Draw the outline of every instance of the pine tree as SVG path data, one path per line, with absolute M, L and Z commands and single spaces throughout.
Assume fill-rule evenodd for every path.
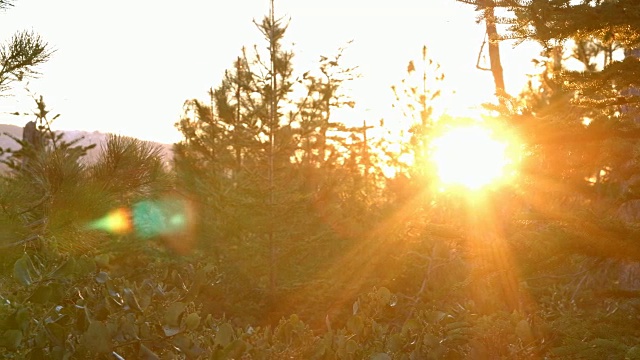
M 181 189 L 200 206 L 199 237 L 213 248 L 215 256 L 226 273 L 251 284 L 242 288 L 256 288 L 267 292 L 272 300 L 293 283 L 298 283 L 314 269 L 338 254 L 345 241 L 366 231 L 367 191 L 375 191 L 380 185 L 377 166 L 372 160 L 371 144 L 360 127 L 352 127 L 336 122 L 332 116 L 335 109 L 354 105 L 354 101 L 342 92 L 343 85 L 355 77 L 355 68 L 342 67 L 343 48 L 334 56 L 321 56 L 317 66 L 294 77 L 292 52 L 284 49 L 286 23 L 270 15 L 255 24 L 263 36 L 266 50 L 257 46 L 244 50 L 226 72 L 220 85 L 208 91 L 210 103 L 192 99 L 185 103 L 185 115 L 177 125 L 186 138 L 174 146 L 176 170 Z M 316 253 L 325 253 L 327 257 L 311 256 Z
M 568 212 L 584 208 L 584 203 L 589 203 L 589 212 L 594 212 L 603 219 L 613 217 L 618 221 L 623 206 L 636 197 L 633 190 L 640 163 L 636 150 L 640 136 L 640 124 L 636 121 L 638 96 L 636 91 L 640 72 L 640 62 L 633 52 L 640 44 L 640 3 L 631 0 L 585 1 L 578 3 L 567 0 L 549 1 L 536 0 L 530 1 L 511 0 L 495 2 L 510 11 L 511 16 L 500 17 L 499 22 L 508 25 L 508 32 L 502 37 L 519 41 L 536 41 L 544 47 L 549 60 L 540 78 L 545 91 L 527 94 L 532 101 L 528 106 L 505 109 L 504 115 L 528 145 L 529 155 L 524 163 L 525 181 L 529 186 L 527 192 L 538 199 L 534 211 L 548 214 L 552 211 Z M 627 243 L 629 235 L 607 231 L 607 238 L 619 238 L 613 246 L 594 246 L 593 242 L 585 242 L 588 236 L 576 228 L 576 237 L 572 243 L 579 251 L 604 254 L 608 256 L 637 258 L 637 251 L 630 251 Z M 574 71 L 563 68 L 561 64 L 563 44 L 576 43 L 574 54 L 585 66 L 584 70 Z M 627 56 L 621 61 L 612 61 L 615 48 L 625 48 Z M 595 54 L 604 53 L 603 68 L 593 66 Z

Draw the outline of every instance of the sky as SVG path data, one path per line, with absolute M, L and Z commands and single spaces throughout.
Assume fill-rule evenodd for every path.
M 59 129 L 109 132 L 167 143 L 178 141 L 181 135 L 173 126 L 180 118 L 184 101 L 195 98 L 205 99 L 209 88 L 218 86 L 226 69 L 230 68 L 243 47 L 266 46 L 253 21 L 262 19 L 269 11 L 269 0 L 180 0 L 122 0 L 100 1 L 72 0 L 16 0 L 14 7 L 0 14 L 0 40 L 6 42 L 17 30 L 34 30 L 55 50 L 51 60 L 39 67 L 41 77 L 17 84 L 0 99 L 0 122 L 23 126 L 33 115 L 10 115 L 15 111 L 31 113 L 34 108 L 33 95 L 42 96 L 53 114 L 60 114 L 53 127 Z M 349 85 L 357 105 L 348 116 L 373 121 L 398 115 L 390 111 L 393 96 L 391 86 L 400 82 L 405 75 L 408 60 L 420 60 L 422 46 L 426 44 L 430 57 L 442 65 L 448 88 L 457 92 L 447 103 L 449 112 L 455 115 L 488 100 L 494 89 L 490 72 L 475 69 L 476 61 L 484 36 L 484 24 L 477 24 L 474 7 L 451 0 L 330 0 L 318 1 L 296 0 L 275 0 L 276 16 L 286 18 L 289 24 L 284 46 L 294 52 L 294 67 L 300 73 L 313 68 L 321 55 L 332 56 L 345 45 L 344 66 L 357 66 L 361 77 Z M 514 95 L 525 84 L 526 74 L 533 71 L 530 59 L 540 53 L 536 44 L 526 43 L 514 48 L 513 44 L 502 43 L 501 47 L 507 90 Z

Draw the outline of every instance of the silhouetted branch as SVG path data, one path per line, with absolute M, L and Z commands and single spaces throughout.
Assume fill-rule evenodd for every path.
M 574 144 L 581 144 L 618 139 L 635 140 L 640 140 L 640 129 L 632 129 L 628 130 L 622 129 L 593 129 L 586 127 L 582 130 L 574 129 L 550 130 L 542 132 L 532 132 L 526 130 L 524 125 L 520 129 L 523 134 L 530 134 L 522 136 L 529 145 L 551 145 Z M 536 133 L 532 136 L 531 133 Z
M 11 0 L 0 0 L 0 10 L 5 10 L 9 8 L 10 7 L 14 6 L 13 3 L 15 1 Z
M 23 245 L 35 240 L 38 240 L 41 236 L 37 234 L 34 234 L 20 241 L 15 242 L 3 245 L 0 245 L 0 250 L 6 249 L 14 247 Z
M 620 106 L 625 105 L 636 104 L 640 103 L 640 97 L 636 96 L 619 96 L 615 98 L 602 100 L 584 99 L 576 103 L 579 105 L 587 105 L 593 108 L 605 108 L 611 106 Z
M 0 45 L 0 91 L 5 90 L 8 84 L 17 81 L 21 81 L 26 78 L 31 77 L 35 77 L 40 74 L 34 68 L 48 60 L 53 52 L 49 50 L 48 44 L 41 39 L 40 36 L 30 31 L 17 32 L 6 44 Z

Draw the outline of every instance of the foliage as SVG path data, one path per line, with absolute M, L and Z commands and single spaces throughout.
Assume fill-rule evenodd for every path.
M 544 46 L 544 57 L 539 63 L 541 71 L 521 96 L 493 109 L 498 110 L 507 124 L 517 130 L 529 153 L 523 163 L 523 182 L 528 190 L 522 196 L 534 211 L 549 217 L 563 217 L 550 214 L 567 214 L 565 221 L 575 221 L 573 214 L 587 215 L 593 213 L 601 214 L 601 220 L 616 216 L 635 200 L 634 189 L 638 166 L 635 151 L 638 144 L 637 99 L 637 86 L 638 60 L 634 52 L 638 44 L 640 25 L 637 20 L 637 2 L 622 0 L 609 1 L 497 1 L 491 5 L 507 10 L 498 22 L 509 26 L 502 38 L 535 41 Z M 564 67 L 564 44 L 574 44 L 574 54 L 585 66 L 585 71 L 570 71 Z M 627 224 L 619 224 L 622 229 L 614 231 L 603 221 L 598 221 L 596 228 L 614 238 L 627 231 Z M 580 236 L 576 239 L 575 250 L 591 254 L 589 247 Z M 625 52 L 626 58 L 621 61 L 613 61 L 613 52 Z M 616 258 L 621 251 L 611 247 L 602 251 Z M 603 67 L 596 66 L 595 62 L 602 52 L 604 56 Z M 589 221 L 589 215 L 580 221 Z
M 16 33 L 5 43 L 0 45 L 0 92 L 6 91 L 10 88 L 10 84 L 16 81 L 22 81 L 35 76 L 39 75 L 36 70 L 38 66 L 47 61 L 51 56 L 53 52 L 48 44 L 39 35 L 32 31 L 21 31 Z M 13 5 L 13 0 L 2 0 L 0 3 L 0 10 L 5 10 Z
M 258 326 L 238 323 L 233 319 L 213 316 L 202 308 L 203 301 L 222 301 L 214 296 L 226 280 L 207 259 L 197 254 L 181 259 L 168 259 L 161 248 L 150 246 L 132 253 L 130 248 L 74 257 L 48 256 L 33 253 L 24 255 L 14 263 L 10 287 L 18 287 L 20 291 L 2 294 L 3 346 L 14 356 L 30 358 L 81 358 L 89 356 L 109 356 L 159 358 L 169 356 L 183 358 L 253 358 L 276 359 L 285 357 L 323 359 L 387 358 L 392 359 L 428 358 L 526 358 L 550 356 L 561 358 L 600 358 L 604 355 L 620 357 L 636 354 L 637 329 L 625 319 L 638 311 L 630 302 L 610 296 L 595 297 L 589 288 L 578 289 L 583 293 L 577 299 L 570 283 L 560 287 L 540 285 L 539 290 L 529 289 L 539 299 L 538 310 L 531 313 L 497 311 L 484 313 L 476 302 L 463 295 L 470 285 L 450 274 L 456 268 L 463 278 L 466 270 L 460 271 L 459 264 L 464 262 L 453 248 L 442 247 L 442 239 L 431 235 L 422 238 L 431 244 L 417 251 L 429 250 L 414 265 L 424 264 L 428 270 L 425 288 L 432 289 L 413 298 L 378 285 L 359 296 L 349 305 L 349 314 L 339 323 L 326 319 L 324 329 L 314 331 L 297 315 L 286 316 L 274 325 Z M 413 270 L 403 273 L 411 278 Z
M 334 122 L 331 115 L 333 110 L 342 106 L 353 106 L 353 102 L 341 92 L 341 85 L 355 76 L 352 69 L 340 66 L 343 49 L 334 57 L 321 57 L 317 70 L 308 70 L 298 77 L 294 76 L 291 52 L 285 51 L 281 45 L 286 29 L 279 19 L 265 18 L 263 22 L 256 24 L 268 43 L 269 62 L 264 61 L 259 48 L 255 47 L 253 53 L 244 49 L 218 87 L 209 91 L 210 105 L 198 100 L 187 101 L 185 108 L 185 116 L 177 125 L 186 138 L 175 146 L 175 165 L 179 188 L 197 201 L 199 208 L 208 210 L 200 212 L 197 231 L 204 245 L 211 249 L 226 276 L 236 276 L 259 292 L 267 291 L 267 299 L 257 301 L 263 313 L 270 314 L 276 299 L 306 276 L 318 271 L 330 260 L 311 256 L 317 250 L 330 257 L 336 256 L 349 243 L 343 243 L 363 228 L 362 217 L 367 209 L 367 193 L 375 191 L 376 169 L 370 163 L 366 133 L 367 129 Z M 237 273 L 240 268 L 253 276 Z M 299 100 L 294 94 L 302 94 Z
M 413 171 L 413 176 L 420 176 L 421 180 L 425 180 L 425 173 L 429 172 L 427 168 L 429 139 L 433 137 L 436 120 L 434 114 L 434 104 L 437 99 L 442 96 L 442 86 L 445 76 L 440 69 L 440 64 L 436 63 L 433 59 L 428 57 L 426 44 L 422 49 L 422 56 L 420 62 L 410 61 L 407 67 L 407 79 L 403 79 L 400 86 L 391 86 L 397 102 L 394 106 L 400 108 L 404 120 L 410 123 L 405 125 L 407 134 L 399 134 L 407 142 L 399 145 L 404 147 L 398 154 L 394 154 L 390 157 L 401 159 L 404 155 L 411 159 L 408 163 L 404 165 L 409 171 Z M 416 174 L 422 170 L 422 174 Z

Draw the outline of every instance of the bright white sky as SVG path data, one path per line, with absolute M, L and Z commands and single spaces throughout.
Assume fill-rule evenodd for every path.
M 51 111 L 62 114 L 53 128 L 111 132 L 164 142 L 178 141 L 180 135 L 173 125 L 180 117 L 184 101 L 191 98 L 205 98 L 208 88 L 218 86 L 225 70 L 229 68 L 243 46 L 264 45 L 261 35 L 252 22 L 268 14 L 269 0 L 180 0 L 122 0 L 100 1 L 74 0 L 16 0 L 14 8 L 0 14 L 0 39 L 7 39 L 18 30 L 34 30 L 56 49 L 52 59 L 40 68 L 43 76 L 29 83 L 30 92 L 43 96 Z M 352 116 L 375 121 L 388 116 L 393 96 L 389 87 L 404 78 L 407 61 L 420 58 L 422 45 L 427 45 L 430 56 L 441 64 L 449 84 L 458 94 L 450 109 L 452 113 L 487 100 L 493 89 L 492 74 L 475 69 L 476 58 L 484 36 L 484 25 L 475 23 L 477 15 L 473 7 L 450 0 L 328 0 L 318 1 L 296 0 L 276 0 L 276 14 L 291 19 L 285 43 L 295 52 L 295 68 L 301 73 L 311 68 L 321 55 L 333 56 L 342 45 L 353 39 L 345 54 L 345 66 L 358 65 L 362 78 L 352 85 L 357 106 Z M 501 46 L 508 91 L 514 95 L 525 82 L 524 74 L 532 68 L 528 60 L 539 54 L 535 44 L 524 44 L 514 49 L 509 43 Z M 9 115 L 15 111 L 32 111 L 34 103 L 26 94 L 24 83 L 18 83 L 6 98 L 0 99 L 0 123 L 10 123 L 22 126 L 34 117 Z

